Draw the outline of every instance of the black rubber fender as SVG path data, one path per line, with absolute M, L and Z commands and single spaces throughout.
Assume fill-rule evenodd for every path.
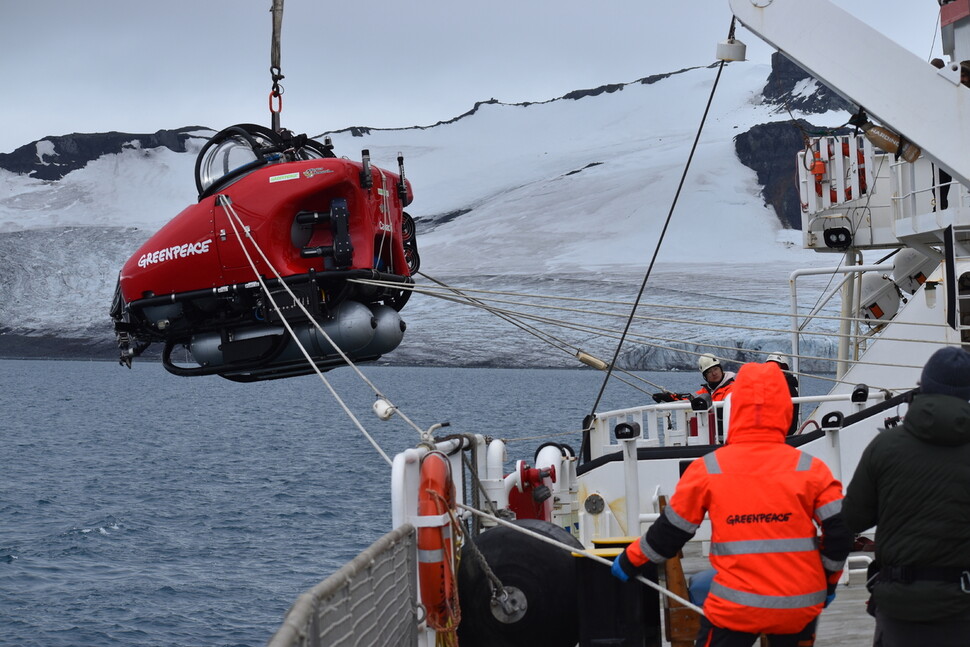
M 491 569 L 504 585 L 517 588 L 525 595 L 528 605 L 526 614 L 514 624 L 504 624 L 495 618 L 490 611 L 491 590 L 484 572 L 469 550 L 463 548 L 458 577 L 461 622 L 457 631 L 461 647 L 534 647 L 539 644 L 548 647 L 575 647 L 579 639 L 579 616 L 576 565 L 576 558 L 569 552 L 504 526 L 498 526 L 484 532 L 475 539 L 476 545 Z M 513 523 L 527 529 L 578 549 L 583 547 L 570 533 L 554 524 L 540 520 L 524 519 Z

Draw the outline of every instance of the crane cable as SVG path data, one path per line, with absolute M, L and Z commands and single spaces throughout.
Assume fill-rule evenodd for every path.
M 724 67 L 725 61 L 721 59 L 713 86 L 698 129 L 671 205 L 650 261 L 624 329 L 606 373 L 602 384 L 590 412 L 590 416 L 593 416 L 604 394 L 605 389 L 619 357 L 625 339 L 634 319 L 636 311 L 645 289 L 671 221 L 673 213 L 684 185 L 688 171 L 695 153 Z M 729 31 L 729 39 L 733 38 L 735 30 L 736 18 L 732 17 L 731 25 Z M 583 446 L 587 445 L 588 435 L 584 434 Z
M 273 0 L 273 4 L 271 9 L 272 19 L 271 64 L 270 68 L 272 87 L 269 97 L 269 106 L 271 117 L 271 126 L 273 131 L 279 133 L 281 129 L 280 120 L 280 113 L 282 109 L 282 96 L 284 89 L 278 82 L 285 78 L 281 71 L 281 35 L 283 6 L 284 0 Z

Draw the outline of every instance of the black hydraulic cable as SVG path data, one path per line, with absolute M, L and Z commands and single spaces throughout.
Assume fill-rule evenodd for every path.
M 604 393 L 617 361 L 630 327 L 635 317 L 635 313 L 641 300 L 671 220 L 702 133 L 725 62 L 723 59 L 719 65 L 717 74 L 687 161 L 673 200 L 638 293 L 611 361 L 609 365 L 604 379 L 590 413 L 590 418 L 594 415 Z M 734 34 L 735 19 L 732 18 L 730 33 Z M 585 448 L 587 442 L 584 436 L 583 444 Z

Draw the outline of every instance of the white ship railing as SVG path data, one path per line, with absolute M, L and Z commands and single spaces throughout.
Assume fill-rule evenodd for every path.
M 691 405 L 688 401 L 655 404 L 597 413 L 590 436 L 591 459 L 618 451 L 618 445 L 614 442 L 612 432 L 619 423 L 636 424 L 640 430 L 637 442 L 637 447 L 666 447 L 713 444 L 717 442 L 716 435 L 712 435 L 709 412 L 723 407 L 723 402 L 715 402 L 709 411 L 698 412 L 692 410 Z
M 726 401 L 712 403 L 712 408 L 704 411 L 693 411 L 688 401 L 654 404 L 597 413 L 590 434 L 591 460 L 620 450 L 621 444 L 614 439 L 613 432 L 617 425 L 623 423 L 636 423 L 640 429 L 640 434 L 636 439 L 636 447 L 674 447 L 717 444 L 724 441 L 710 428 L 711 413 L 724 408 Z M 801 404 L 819 404 L 852 401 L 852 393 L 842 393 L 816 396 L 801 396 L 793 398 L 793 402 Z M 857 411 L 876 402 L 854 402 L 852 409 Z M 730 423 L 728 410 L 724 409 L 724 429 L 729 429 Z
M 889 249 L 903 245 L 942 243 L 941 233 L 948 225 L 970 226 L 970 194 L 966 187 L 955 181 L 941 182 L 939 167 L 924 155 L 911 164 L 874 148 L 865 138 L 857 135 L 814 137 L 807 148 L 797 154 L 796 168 L 802 212 L 803 247 L 823 251 L 841 251 L 840 241 L 848 235 L 855 249 Z M 943 193 L 947 193 L 947 209 L 943 208 Z
M 874 149 L 871 143 L 863 136 L 825 136 L 812 139 L 808 148 L 798 154 L 799 192 L 803 210 L 810 215 L 823 212 L 846 203 L 865 200 L 875 189 L 875 179 L 877 172 Z M 812 165 L 820 163 L 818 170 Z
M 690 417 L 697 419 L 697 427 L 710 416 L 708 411 L 691 411 L 687 402 L 645 405 L 641 407 L 597 413 L 590 434 L 589 445 L 591 462 L 600 461 L 593 469 L 584 472 L 582 491 L 596 495 L 604 502 L 595 509 L 581 503 L 577 529 L 579 540 L 585 545 L 593 545 L 596 539 L 639 535 L 659 517 L 658 496 L 673 494 L 684 466 L 699 455 L 714 448 L 703 435 L 684 435 L 683 429 L 691 430 Z M 862 452 L 887 419 L 882 411 L 898 414 L 906 406 L 904 400 L 884 400 L 884 393 L 871 394 L 865 389 L 857 387 L 856 392 L 792 398 L 804 408 L 814 404 L 817 408 L 806 417 L 804 436 L 795 443 L 800 449 L 824 461 L 831 469 L 834 477 L 847 483 Z M 653 430 L 653 420 L 678 421 L 679 429 L 667 430 L 659 444 Z M 704 523 L 692 539 L 703 547 L 710 537 L 709 525 Z M 730 397 L 723 403 L 725 438 L 730 438 Z M 637 450 L 650 447 L 671 448 L 672 452 L 660 449 L 645 456 Z M 863 417 L 849 420 L 849 416 L 882 404 Z M 694 451 L 674 449 L 686 445 L 707 445 Z M 640 501 L 647 494 L 653 499 Z M 618 453 L 622 463 L 615 463 Z M 564 519 L 556 519 L 565 527 Z
M 415 647 L 418 643 L 416 560 L 416 531 L 412 525 L 404 525 L 386 534 L 331 576 L 300 596 L 287 613 L 282 625 L 268 643 L 268 647 L 371 647 L 375 645 L 398 647 Z
M 875 265 L 850 265 L 831 268 L 812 268 L 795 270 L 789 275 L 790 290 L 792 371 L 799 375 L 801 353 L 800 348 L 801 332 L 821 309 L 838 294 L 842 294 L 843 304 L 839 332 L 839 349 L 835 362 L 837 377 L 842 378 L 850 361 L 850 349 L 857 360 L 863 349 L 863 345 L 868 335 L 861 333 L 858 319 L 853 320 L 851 313 L 860 311 L 861 290 L 856 290 L 853 281 L 857 280 L 855 276 L 867 272 L 891 273 L 893 269 L 891 264 Z M 846 275 L 842 281 L 824 297 L 818 301 L 812 312 L 800 320 L 798 309 L 797 281 L 800 277 L 818 275 L 837 275 Z
M 890 165 L 892 176 L 894 215 L 897 220 L 942 210 L 942 197 L 941 190 L 945 185 L 950 187 L 947 197 L 947 209 L 970 207 L 969 196 L 959 183 L 952 181 L 941 183 L 939 175 L 940 169 L 927 158 L 922 157 L 912 164 L 901 161 L 893 161 Z

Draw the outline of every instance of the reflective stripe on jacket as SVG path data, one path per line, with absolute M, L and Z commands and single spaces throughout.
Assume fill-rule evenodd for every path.
M 691 537 L 707 513 L 712 525 L 711 566 L 717 571 L 704 607 L 706 617 L 716 626 L 751 633 L 797 633 L 822 611 L 830 578 L 840 572 L 853 541 L 841 522 L 842 487 L 823 462 L 784 443 L 793 411 L 786 381 L 776 363 L 744 365 L 732 387 L 731 432 L 726 445 L 693 462 L 684 473 L 664 513 L 628 554 L 632 561 L 660 561 L 672 555 Z M 824 529 L 820 543 L 816 523 Z

